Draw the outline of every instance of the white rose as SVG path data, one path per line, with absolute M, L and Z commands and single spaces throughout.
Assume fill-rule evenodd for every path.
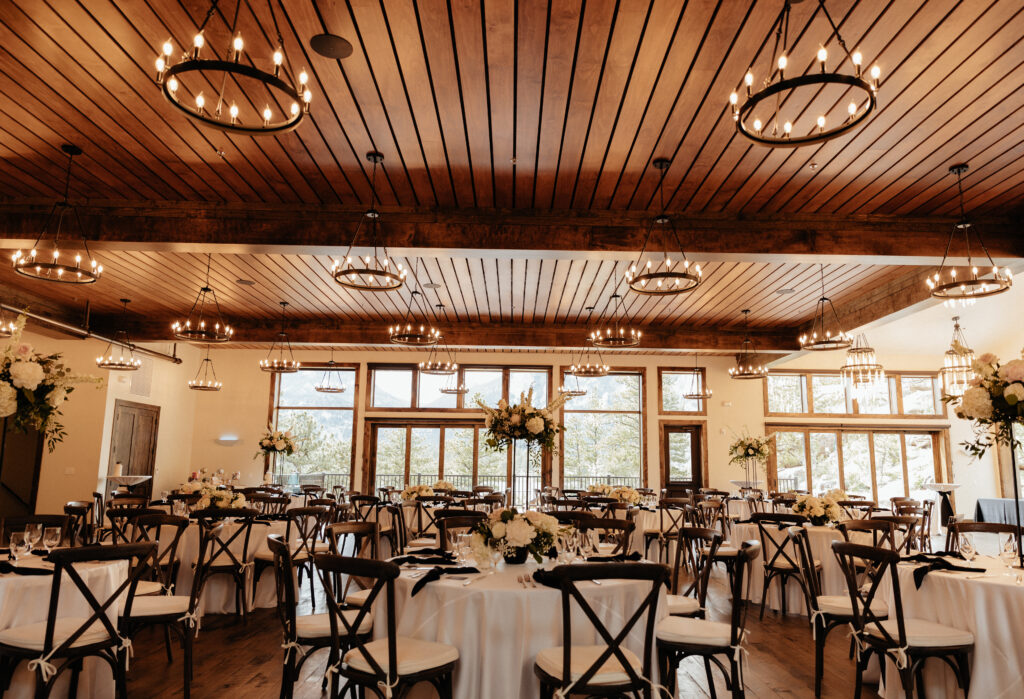
M 1013 405 L 1022 400 L 1024 400 L 1024 385 L 1017 383 L 1010 384 L 1005 390 L 1003 394 L 1009 404 Z M 1018 362 L 1022 360 L 1014 360 Z
M 526 421 L 526 430 L 532 434 L 538 434 L 544 430 L 545 423 L 542 417 L 537 416 Z
M 41 365 L 32 361 L 16 361 L 11 364 L 9 369 L 12 382 L 15 388 L 23 388 L 31 391 L 36 389 L 44 377 L 44 372 Z
M 17 391 L 11 385 L 4 381 L 0 381 L 0 418 L 4 418 L 13 415 L 17 408 Z
M 60 407 L 67 397 L 67 393 L 65 389 L 61 388 L 57 388 L 50 392 L 47 401 L 50 406 L 56 408 Z
M 992 417 L 993 412 L 993 408 L 989 394 L 986 389 L 979 387 L 974 387 L 966 390 L 963 395 L 958 413 L 962 416 L 973 419 L 988 419 Z
M 496 539 L 500 539 L 506 536 L 506 525 L 502 522 L 496 522 L 491 525 L 491 531 L 492 537 Z
M 285 442 L 284 441 L 279 439 L 280 440 L 275 441 L 274 443 L 274 447 L 277 451 L 281 451 L 284 450 L 285 446 Z
M 537 533 L 533 526 L 527 521 L 521 518 L 517 518 L 508 523 L 506 527 L 505 538 L 509 545 L 513 547 L 524 547 L 529 545 L 532 540 L 536 537 Z
M 509 419 L 510 424 L 516 426 L 520 424 L 521 420 L 521 416 L 517 413 L 513 413 Z

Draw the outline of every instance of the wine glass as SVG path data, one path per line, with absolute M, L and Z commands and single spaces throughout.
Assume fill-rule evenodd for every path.
M 44 529 L 42 540 L 44 548 L 45 548 L 48 556 L 51 550 L 59 545 L 61 541 L 61 527 L 48 527 Z
M 10 542 L 10 550 L 17 564 L 24 558 L 30 555 L 32 548 L 30 538 L 27 532 L 12 532 Z
M 41 539 L 43 526 L 41 523 L 28 523 L 24 533 L 29 545 L 31 551 Z
M 973 561 L 977 554 L 972 535 L 966 533 L 960 534 L 959 545 L 960 554 L 970 563 Z
M 999 553 L 999 557 L 1003 562 L 1007 569 L 1006 575 L 1012 575 L 1012 567 L 1014 562 L 1017 557 L 1017 543 L 1015 534 L 1010 533 L 1002 544 L 1001 549 Z

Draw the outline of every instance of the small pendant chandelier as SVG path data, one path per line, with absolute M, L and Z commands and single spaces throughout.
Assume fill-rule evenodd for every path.
M 346 388 L 341 382 L 334 358 L 334 349 L 332 348 L 329 362 L 319 383 L 314 386 L 314 390 L 321 393 L 334 394 L 340 394 L 345 392 Z
M 459 380 L 459 372 L 455 371 L 450 374 L 449 377 L 444 386 L 439 389 L 442 394 L 451 395 L 466 395 L 469 389 L 464 382 Z M 453 354 L 453 363 L 456 357 Z
M 580 349 L 578 359 L 573 355 L 571 366 L 565 371 L 566 375 L 578 378 L 583 377 L 601 377 L 609 375 L 610 367 L 604 362 L 599 346 L 593 348 L 585 342 Z M 595 307 L 591 306 L 585 309 L 592 315 Z
M 286 330 L 287 325 L 285 313 L 289 302 L 281 301 L 281 329 L 271 347 L 266 358 L 259 362 L 260 369 L 265 372 L 278 374 L 287 373 L 296 373 L 301 367 L 301 363 L 295 361 L 289 339 Z
M 749 333 L 749 308 L 742 311 L 744 318 L 744 329 L 745 335 L 741 345 L 741 350 L 735 357 L 736 365 L 728 370 L 732 379 L 749 380 L 764 379 L 770 371 L 757 351 L 756 345 Z
M 230 29 L 231 45 L 225 47 L 224 59 L 200 57 L 206 43 L 204 30 L 217 9 L 218 1 L 213 0 L 193 39 L 191 50 L 182 53 L 179 62 L 171 64 L 175 48 L 170 38 L 163 44 L 155 62 L 157 83 L 167 101 L 190 119 L 204 126 L 227 132 L 250 136 L 282 134 L 294 130 L 308 113 L 312 95 L 307 71 L 303 69 L 295 76 L 286 61 L 283 38 L 279 28 L 273 0 L 267 0 L 275 37 L 271 72 L 260 70 L 251 60 L 252 56 L 266 55 L 262 47 L 248 53 L 249 62 L 243 61 L 244 41 L 237 25 L 242 1 L 238 0 Z M 208 97 L 202 89 L 204 85 L 219 85 L 219 91 Z M 194 95 L 194 104 L 185 104 L 186 94 Z M 263 28 L 257 25 L 254 37 L 263 34 Z M 195 80 L 191 91 L 183 82 L 193 83 L 193 75 Z M 272 106 L 290 105 L 275 111 Z M 254 18 L 256 10 L 248 8 Z M 235 93 L 233 98 L 225 89 Z
M 824 45 L 819 48 L 816 57 L 821 70 L 789 78 L 784 77 L 789 61 L 788 53 L 790 8 L 800 0 L 784 0 L 782 9 L 761 45 L 766 47 L 773 32 L 775 36 L 773 51 L 767 56 L 762 88 L 755 89 L 753 67 L 748 68 L 740 87 L 729 95 L 730 108 L 738 133 L 756 143 L 771 147 L 792 147 L 825 142 L 861 126 L 877 106 L 877 94 L 881 72 L 876 64 L 869 70 L 870 82 L 862 76 L 863 57 L 860 51 L 850 53 L 835 23 L 825 7 L 825 0 L 817 1 L 842 51 L 843 58 L 834 72 L 827 71 L 828 52 Z M 834 86 L 854 93 L 854 98 L 848 103 L 845 115 L 829 124 L 825 113 L 820 114 L 810 128 L 803 129 L 787 120 L 780 124 L 780 109 L 797 90 L 824 90 Z M 852 75 L 837 72 L 848 58 L 853 68 Z M 740 91 L 745 93 L 744 102 L 740 104 Z M 767 107 L 758 109 L 763 102 Z
M 436 344 L 443 339 L 439 330 L 425 323 L 417 323 L 414 316 L 417 310 L 422 311 L 425 320 L 427 316 L 426 304 L 422 300 L 422 293 L 417 289 L 411 289 L 407 310 L 402 322 L 388 328 L 390 343 L 408 346 L 428 346 Z M 419 288 L 419 284 L 414 271 L 414 283 Z
M 8 338 L 12 336 L 16 329 L 15 321 L 8 321 L 6 317 L 6 310 L 0 305 L 0 338 Z
M 217 391 L 221 390 L 223 384 L 217 379 L 212 360 L 209 355 L 210 351 L 209 344 L 206 347 L 206 356 L 201 362 L 200 366 L 194 378 L 187 383 L 190 390 L 209 392 Z
M 670 163 L 668 159 L 661 158 L 653 160 L 653 166 L 660 171 L 658 186 L 661 212 L 654 218 L 649 226 L 640 252 L 636 260 L 628 266 L 625 272 L 625 278 L 630 289 L 635 292 L 646 295 L 662 296 L 673 295 L 693 291 L 702 281 L 702 272 L 699 264 L 692 266 L 686 256 L 672 220 L 665 212 L 663 182 Z M 644 255 L 656 230 L 667 230 L 665 256 L 656 262 L 650 259 L 644 264 Z M 671 254 L 669 251 L 669 245 L 674 241 L 675 245 Z
M 959 322 L 959 316 L 953 317 L 954 327 L 950 348 L 944 353 L 944 366 L 938 370 L 942 380 L 944 396 L 956 397 L 961 396 L 969 386 L 969 382 L 976 377 L 973 367 L 975 355 L 968 345 Z
M 960 217 L 950 234 L 945 253 L 938 269 L 925 280 L 932 296 L 943 299 L 953 299 L 960 300 L 984 298 L 1007 291 L 1012 286 L 1012 274 L 1007 267 L 1001 268 L 995 264 L 984 243 L 980 233 L 975 229 L 965 213 L 962 177 L 968 170 L 968 164 L 957 164 L 949 167 L 949 172 L 957 176 L 960 213 Z M 947 260 L 954 239 L 959 233 L 963 233 L 967 263 L 964 268 L 951 264 L 947 265 Z M 974 263 L 971 253 L 971 237 L 972 229 L 987 261 L 987 266 L 981 269 Z
M 134 356 L 132 344 L 124 327 L 127 305 L 131 300 L 123 298 L 119 300 L 123 303 L 122 316 L 122 327 L 116 331 L 113 341 L 108 344 L 103 354 L 96 358 L 98 368 L 113 371 L 134 371 L 139 369 L 142 364 L 141 360 Z M 118 353 L 115 357 L 114 350 L 115 344 L 118 348 Z M 127 356 L 123 355 L 126 348 L 128 351 Z
M 599 328 L 591 332 L 590 341 L 595 346 L 605 348 L 623 348 L 639 346 L 642 332 L 634 328 L 629 327 L 623 323 L 624 317 L 621 307 L 621 296 L 617 293 L 613 293 L 610 298 L 610 304 L 614 304 L 612 325 L 604 328 Z M 615 274 L 613 267 L 613 279 Z
M 440 343 L 431 346 L 426 360 L 419 363 L 420 373 L 430 375 L 449 376 L 458 372 L 458 365 L 454 358 L 453 354 L 442 338 Z M 434 305 L 440 315 L 445 312 L 445 305 L 439 303 Z
M 195 301 L 184 321 L 176 321 L 172 326 L 173 333 L 176 338 L 184 341 L 206 343 L 221 343 L 231 340 L 234 330 L 224 322 L 216 295 L 210 284 L 210 270 L 212 255 L 208 254 L 205 285 L 200 288 Z M 207 315 L 208 305 L 211 312 Z
M 710 399 L 712 396 L 712 390 L 707 386 L 702 377 L 702 374 L 698 365 L 698 354 L 694 352 L 694 369 L 692 373 L 688 390 L 684 395 L 684 399 L 701 401 Z
M 820 265 L 822 297 L 817 302 L 814 318 L 809 332 L 800 336 L 799 340 L 802 350 L 819 351 L 827 351 L 845 349 L 849 348 L 854 342 L 843 330 L 840 324 L 838 315 L 831 300 L 825 296 L 825 290 L 823 264 Z
M 572 376 L 572 382 L 564 381 L 558 390 L 559 394 L 569 399 L 576 397 L 581 397 L 587 394 L 587 390 L 580 387 L 578 377 L 577 375 L 566 372 L 566 376 Z
M 847 350 L 845 365 L 841 368 L 840 373 L 851 392 L 857 395 L 864 395 L 874 389 L 885 381 L 885 374 L 882 366 L 877 362 L 876 353 L 868 344 L 865 334 L 861 333 L 857 335 L 852 347 Z
M 384 257 L 379 257 L 377 239 L 380 222 L 380 213 L 375 207 L 377 203 L 376 186 L 376 168 L 384 159 L 383 154 L 374 151 L 366 154 L 366 158 L 372 163 L 371 186 L 371 205 L 359 222 L 354 232 L 343 260 L 333 260 L 331 274 L 338 284 L 354 290 L 372 292 L 386 292 L 396 290 L 402 287 L 405 281 L 406 272 L 400 263 L 392 267 L 386 246 L 380 245 Z M 353 258 L 352 253 L 364 221 L 368 222 L 373 255 Z
M 18 274 L 45 281 L 75 284 L 87 284 L 97 282 L 104 268 L 94 259 L 89 251 L 78 209 L 68 201 L 72 162 L 74 157 L 82 153 L 81 149 L 74 145 L 66 144 L 61 146 L 61 150 L 68 155 L 64 192 L 62 200 L 53 204 L 48 214 L 42 230 L 30 251 L 17 250 L 12 257 L 14 269 Z M 76 247 L 66 248 L 63 252 L 59 249 L 61 230 L 65 217 L 70 218 L 72 214 L 81 237 L 81 253 Z M 44 249 L 49 228 L 56 216 L 54 236 L 51 249 Z

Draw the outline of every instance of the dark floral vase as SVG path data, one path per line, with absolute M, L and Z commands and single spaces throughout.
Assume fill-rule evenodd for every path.
M 527 547 L 519 547 L 512 549 L 512 552 L 504 555 L 505 562 L 509 565 L 516 565 L 523 564 L 526 562 L 529 552 Z
M 822 516 L 818 517 L 809 517 L 810 523 L 814 526 L 824 526 L 828 525 L 830 521 L 827 516 Z

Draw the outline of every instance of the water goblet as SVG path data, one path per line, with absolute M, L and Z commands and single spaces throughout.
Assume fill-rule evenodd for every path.
M 1013 575 L 1012 570 L 1013 563 L 1017 557 L 1017 545 L 1016 536 L 1010 533 L 1002 544 L 999 554 L 1000 559 L 1006 567 L 1006 575 Z
M 12 532 L 10 540 L 10 550 L 15 560 L 16 566 L 23 559 L 31 554 L 32 546 L 28 532 Z
M 41 523 L 30 523 L 26 525 L 25 536 L 29 544 L 31 551 L 41 539 L 43 526 Z
M 973 562 L 973 561 L 976 556 L 976 547 L 975 549 L 973 538 L 970 534 L 965 533 L 960 535 L 959 544 L 959 548 L 960 552 L 969 563 Z
M 44 529 L 42 540 L 43 545 L 48 555 L 52 550 L 60 544 L 61 540 L 61 527 L 48 527 Z

